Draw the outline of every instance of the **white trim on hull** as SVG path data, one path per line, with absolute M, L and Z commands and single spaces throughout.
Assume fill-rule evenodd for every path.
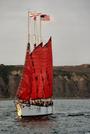
M 49 115 L 53 113 L 53 106 L 52 105 L 46 106 L 42 106 L 32 105 L 22 104 L 24 103 L 20 104 L 22 103 L 17 103 L 16 106 L 17 114 L 19 117 L 32 116 L 40 116 Z

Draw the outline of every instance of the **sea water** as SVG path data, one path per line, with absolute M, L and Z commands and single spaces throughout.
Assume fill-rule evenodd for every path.
M 16 112 L 15 105 L 13 100 L 4 100 L 0 101 L 0 134 L 90 134 L 90 100 L 88 99 L 79 100 L 74 100 L 70 99 L 70 100 L 65 99 L 61 99 L 59 100 L 54 100 L 54 102 L 53 115 L 42 117 L 22 119 L 17 118 Z

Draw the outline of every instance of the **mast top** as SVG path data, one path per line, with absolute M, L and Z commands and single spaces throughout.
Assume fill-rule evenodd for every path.
M 30 17 L 36 17 L 41 15 L 41 13 L 34 12 L 28 11 L 29 18 Z

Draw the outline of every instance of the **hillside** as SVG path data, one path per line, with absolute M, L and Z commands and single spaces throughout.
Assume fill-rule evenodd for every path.
M 53 68 L 53 77 L 54 75 L 53 84 L 53 97 L 56 98 L 90 98 L 90 65 L 88 64 L 82 64 L 84 65 L 76 66 L 58 66 Z M 23 66 L 21 65 L 10 65 L 4 66 L 6 65 L 0 65 L 0 98 L 14 98 L 16 93 L 17 88 L 19 83 L 20 78 L 21 78 Z

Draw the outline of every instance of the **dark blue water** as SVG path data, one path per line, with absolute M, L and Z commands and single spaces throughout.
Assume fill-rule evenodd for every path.
M 90 134 L 90 100 L 55 100 L 54 103 L 54 114 L 50 116 L 47 117 L 37 118 L 23 119 L 21 120 L 17 118 L 15 109 L 14 102 L 10 100 L 6 100 L 4 101 L 0 101 L 0 134 Z

